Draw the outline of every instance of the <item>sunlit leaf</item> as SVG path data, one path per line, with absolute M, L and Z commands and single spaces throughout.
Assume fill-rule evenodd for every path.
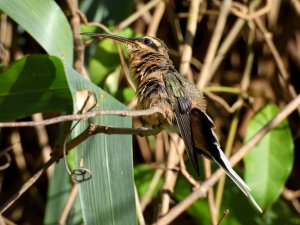
M 128 224 L 132 225 L 136 224 L 135 204 L 133 174 L 132 138 L 131 135 L 114 135 L 98 134 L 91 137 L 76 148 L 76 159 L 77 157 L 76 169 L 82 166 L 91 172 L 93 178 L 79 184 L 79 188 L 84 224 L 111 224 L 118 225 Z M 78 100 L 75 93 L 83 90 L 87 90 L 95 94 L 98 103 L 93 110 L 107 110 L 116 109 L 121 110 L 127 108 L 94 84 L 84 79 L 74 70 L 66 65 L 66 72 L 68 75 L 68 79 L 74 99 L 75 105 Z M 74 131 L 73 136 L 77 135 L 87 128 L 89 124 L 95 124 L 119 127 L 131 127 L 131 118 L 106 115 L 108 116 L 100 116 L 81 121 L 76 127 Z
M 283 189 L 292 167 L 293 161 L 293 148 L 294 150 L 293 140 L 289 126 L 288 121 L 284 119 L 278 126 L 273 129 L 248 153 L 244 159 L 245 165 L 245 180 L 252 190 L 252 194 L 259 204 L 264 209 L 269 208 L 279 196 Z M 257 132 L 281 110 L 274 104 L 268 104 L 259 111 L 251 120 L 249 124 L 245 138 L 245 142 L 248 140 Z
M 57 56 L 66 62 L 70 65 L 73 63 L 73 39 L 71 29 L 69 24 L 64 14 L 59 7 L 55 2 L 51 0 L 38 0 L 40 1 L 32 0 L 0 0 L 0 9 L 8 15 L 28 32 L 49 54 Z
M 0 120 L 3 121 L 19 119 L 20 118 L 31 115 L 37 112 L 60 112 L 67 111 L 72 112 L 73 109 L 72 104 L 72 98 L 67 81 L 63 65 L 60 59 L 54 56 L 33 55 L 25 57 L 11 65 L 7 70 L 0 75 Z
M 104 39 L 99 42 L 98 46 L 95 51 L 94 55 L 90 58 L 89 64 L 89 68 L 91 79 L 94 83 L 100 86 L 102 86 L 104 82 L 108 75 L 109 75 L 116 70 L 116 68 L 120 65 L 120 61 L 117 50 L 115 41 L 114 41 L 110 39 Z M 128 28 L 118 34 L 118 35 L 130 38 L 135 36 L 135 34 L 132 30 Z M 125 46 L 122 44 L 119 45 L 123 48 L 121 49 L 125 49 Z M 126 51 L 122 51 L 125 53 L 126 55 Z

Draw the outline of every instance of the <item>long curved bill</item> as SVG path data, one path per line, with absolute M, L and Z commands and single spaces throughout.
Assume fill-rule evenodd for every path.
M 119 41 L 124 43 L 131 44 L 135 44 L 135 39 L 126 38 L 114 35 L 106 34 L 93 33 L 89 32 L 84 32 L 86 33 L 80 33 L 80 35 L 89 36 L 99 37 L 104 39 L 107 38 Z

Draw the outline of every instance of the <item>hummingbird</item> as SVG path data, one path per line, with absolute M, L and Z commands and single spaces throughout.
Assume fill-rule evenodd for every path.
M 251 195 L 250 189 L 247 185 L 232 168 L 229 161 L 223 152 L 217 137 L 214 131 L 214 124 L 212 120 L 206 112 L 206 102 L 203 93 L 193 84 L 178 73 L 169 57 L 168 48 L 164 42 L 159 38 L 147 36 L 134 38 L 127 38 L 109 34 L 89 33 L 81 33 L 81 35 L 112 39 L 124 43 L 127 49 L 129 58 L 128 60 L 130 69 L 134 77 L 137 87 L 138 104 L 143 109 L 148 109 L 152 107 L 159 107 L 165 114 L 157 113 L 144 118 L 147 124 L 153 127 L 159 127 L 169 130 L 178 130 L 180 135 L 184 142 L 187 154 L 197 174 L 199 175 L 199 165 L 197 155 L 198 154 L 215 162 L 219 165 L 239 188 L 249 199 L 255 208 L 262 213 L 262 210 Z

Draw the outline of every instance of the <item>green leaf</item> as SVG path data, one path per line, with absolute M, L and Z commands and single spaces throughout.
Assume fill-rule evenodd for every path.
M 139 196 L 142 197 L 143 197 L 146 192 L 153 177 L 155 172 L 150 166 L 146 164 L 141 164 L 143 165 L 135 166 L 134 170 L 134 174 L 135 182 Z M 163 181 L 161 178 L 153 192 L 153 193 L 152 197 L 155 198 L 157 197 L 163 182 Z
M 136 95 L 135 91 L 132 88 L 128 87 L 127 88 L 119 89 L 116 94 L 115 97 L 121 101 L 122 102 L 130 102 Z
M 291 132 L 289 126 L 288 121 L 284 119 L 278 126 L 273 129 L 248 153 L 244 159 L 245 165 L 245 180 L 252 190 L 252 194 L 259 204 L 264 209 L 270 207 L 279 196 L 283 189 L 286 181 L 291 171 L 293 160 L 293 151 L 294 147 Z M 268 104 L 259 111 L 251 120 L 249 124 L 245 138 L 245 143 L 281 110 L 274 104 Z
M 63 60 L 70 65 L 73 63 L 73 39 L 71 29 L 67 20 L 63 13 L 57 4 L 52 0 L 38 0 L 40 1 L 32 0 L 0 0 L 0 9 L 8 15 L 28 32 L 49 54 L 57 56 Z
M 67 81 L 63 65 L 60 59 L 54 56 L 33 55 L 25 57 L 14 63 L 4 72 L 0 76 L 0 120 L 3 121 L 19 119 L 20 118 L 31 115 L 37 112 L 55 112 L 72 111 L 72 98 Z
M 77 106 L 76 92 L 83 90 L 91 90 L 97 97 L 98 105 L 97 110 L 104 109 L 125 109 L 125 106 L 118 102 L 105 92 L 80 76 L 77 72 L 67 65 L 64 66 L 60 60 L 54 56 L 37 56 L 28 56 L 19 61 L 14 63 L 7 71 L 0 75 L 0 111 L 1 119 L 11 120 L 30 115 L 35 112 L 72 111 L 72 99 L 74 103 L 74 113 L 77 113 Z M 132 224 L 136 224 L 135 205 L 133 183 L 132 138 L 130 135 L 109 135 L 99 134 L 90 138 L 83 143 L 76 149 L 77 167 L 79 166 L 79 161 L 83 158 L 84 166 L 91 171 L 93 175 L 92 179 L 80 184 L 80 197 L 85 224 Z M 103 116 L 82 121 L 76 128 L 74 135 L 78 134 L 84 130 L 90 123 L 120 127 L 131 127 L 131 118 L 112 116 Z M 61 207 L 65 204 L 66 194 L 54 197 L 55 193 L 65 193 L 66 184 L 57 172 L 53 182 L 60 185 L 50 192 L 49 204 L 48 208 L 56 204 Z M 55 221 L 59 213 L 59 208 L 52 213 L 47 211 L 47 216 L 46 221 Z M 60 172 L 67 175 L 65 171 L 61 168 Z M 75 203 L 74 207 L 78 208 Z M 79 217 L 76 221 L 80 221 Z
M 119 58 L 117 49 L 114 41 L 110 39 L 105 39 L 101 41 L 100 41 L 95 52 L 91 58 L 90 57 L 89 66 L 90 76 L 92 81 L 96 84 L 100 86 L 103 86 L 105 82 L 109 75 L 115 71 L 120 64 L 120 60 Z M 128 28 L 118 34 L 118 35 L 130 38 L 135 36 L 135 34 L 132 29 Z M 122 49 L 126 49 L 125 48 L 124 44 L 121 44 Z
M 84 167 L 91 171 L 92 177 L 90 180 L 80 183 L 79 188 L 83 216 L 85 224 L 97 224 L 132 225 L 136 224 L 135 203 L 133 173 L 132 138 L 131 135 L 113 135 L 97 134 L 88 139 L 76 148 L 77 167 L 81 166 L 80 161 L 82 161 Z M 74 70 L 66 65 L 66 71 L 74 100 L 75 106 L 77 102 L 76 95 L 77 91 L 87 90 L 94 93 L 97 98 L 98 105 L 92 110 L 107 110 L 116 109 L 121 110 L 127 108 L 101 89 L 90 82 L 84 79 Z M 77 125 L 72 135 L 75 136 L 79 134 L 87 128 L 89 124 L 95 124 L 119 127 L 131 127 L 131 118 L 106 115 L 108 116 L 100 116 L 82 121 Z

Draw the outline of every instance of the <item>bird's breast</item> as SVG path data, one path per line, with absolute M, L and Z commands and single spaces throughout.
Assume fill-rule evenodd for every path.
M 159 107 L 164 113 L 164 115 L 158 113 L 145 117 L 147 123 L 152 126 L 160 126 L 165 123 L 173 124 L 175 117 L 173 108 L 171 100 L 166 89 L 166 86 L 161 72 L 160 72 L 150 74 L 146 77 L 139 83 L 137 92 L 138 94 L 138 101 L 141 108 L 146 109 L 154 107 Z

